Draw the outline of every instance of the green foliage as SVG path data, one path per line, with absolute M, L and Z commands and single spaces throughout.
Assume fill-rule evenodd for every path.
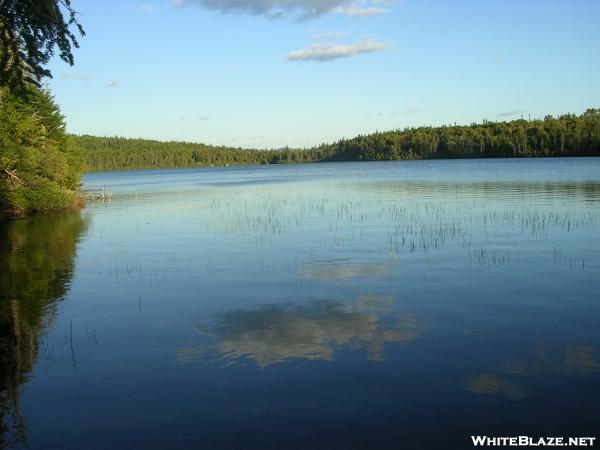
M 113 137 L 96 137 L 95 136 L 73 136 L 76 147 L 80 149 L 84 157 L 87 169 L 93 171 L 127 169 L 146 169 L 222 165 L 265 164 L 318 161 L 317 154 L 309 151 L 293 151 L 288 149 L 274 150 L 256 150 L 182 142 L 163 142 L 140 139 L 132 139 Z
M 330 146 L 324 146 L 334 155 L 332 160 L 385 160 L 410 159 L 467 158 L 524 157 L 555 156 L 587 156 L 600 155 L 600 109 L 589 109 L 579 116 L 569 114 L 558 117 L 547 116 L 542 120 L 516 120 L 508 122 L 487 122 L 465 126 L 421 127 L 373 134 L 340 141 Z
M 70 0 L 0 0 L 0 86 L 9 85 L 13 88 L 22 88 L 31 83 L 38 85 L 43 77 L 51 77 L 50 71 L 44 67 L 54 54 L 56 48 L 61 59 L 72 65 L 73 61 L 72 47 L 79 47 L 75 34 L 70 30 L 73 26 L 81 35 L 85 34 L 83 29 L 77 21 L 76 13 L 71 6 Z
M 114 138 L 104 138 L 89 136 L 74 136 L 75 145 L 82 150 L 88 171 L 185 167 L 217 165 L 291 163 L 329 161 L 394 160 L 451 158 L 539 157 L 544 156 L 587 156 L 600 155 L 600 109 L 589 109 L 579 116 L 569 114 L 555 118 L 549 115 L 542 120 L 516 120 L 508 122 L 487 122 L 465 126 L 419 127 L 371 134 L 303 150 L 284 149 L 274 150 L 255 150 L 214 146 L 181 142 L 163 142 L 139 139 Z
M 0 88 L 0 212 L 16 215 L 34 211 L 47 211 L 66 208 L 75 204 L 82 170 L 80 155 L 65 131 L 64 121 L 57 106 L 48 92 L 29 86 L 27 96 L 18 95 L 8 88 Z

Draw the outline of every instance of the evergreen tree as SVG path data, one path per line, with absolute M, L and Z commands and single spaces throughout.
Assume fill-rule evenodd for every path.
M 8 85 L 21 87 L 28 83 L 39 84 L 43 77 L 51 77 L 51 73 L 45 66 L 58 48 L 58 54 L 60 58 L 71 65 L 74 61 L 72 47 L 78 47 L 78 40 L 71 28 L 75 28 L 83 37 L 84 33 L 82 26 L 78 23 L 76 11 L 72 8 L 70 0 L 0 0 L 0 86 Z
M 70 136 L 66 133 L 64 121 L 55 102 L 47 91 L 30 85 L 25 97 L 17 94 L 8 87 L 0 88 L 0 213 L 19 216 L 32 211 L 48 211 L 67 208 L 76 204 L 82 169 L 81 160 L 77 148 L 72 145 Z

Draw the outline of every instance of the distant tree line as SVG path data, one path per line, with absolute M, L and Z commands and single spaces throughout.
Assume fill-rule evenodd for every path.
M 73 136 L 74 145 L 81 150 L 88 170 L 95 171 L 110 170 L 185 167 L 220 165 L 269 164 L 338 161 L 363 161 L 465 158 L 530 157 L 559 156 L 600 156 L 600 109 L 589 109 L 581 115 L 568 114 L 557 117 L 547 116 L 542 120 L 516 120 L 505 122 L 488 122 L 463 126 L 419 127 L 363 135 L 350 139 L 344 139 L 332 144 L 324 144 L 308 149 L 285 149 L 267 150 L 247 149 L 182 142 L 163 142 L 150 140 L 113 137 Z
M 332 145 L 334 160 L 378 160 L 464 158 L 529 157 L 552 156 L 585 156 L 600 155 L 600 109 L 589 109 L 581 115 L 568 114 L 557 117 L 547 116 L 542 120 L 526 120 L 522 119 L 505 122 L 493 122 L 485 121 L 481 124 L 473 124 L 464 126 L 419 127 L 372 134 L 338 142 Z
M 93 171 L 127 169 L 143 169 L 223 165 L 262 164 L 271 164 L 291 162 L 302 162 L 315 161 L 315 158 L 309 158 L 310 151 L 300 151 L 287 149 L 275 150 L 261 150 L 226 147 L 184 142 L 165 142 L 142 139 L 134 139 L 115 137 L 99 137 L 85 135 L 81 136 L 73 136 L 73 142 L 83 153 L 88 169 Z

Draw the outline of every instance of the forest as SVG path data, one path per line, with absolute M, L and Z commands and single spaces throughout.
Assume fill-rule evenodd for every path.
M 7 86 L 0 86 L 0 215 L 5 214 L 16 217 L 35 211 L 48 211 L 68 208 L 77 205 L 79 201 L 78 193 L 83 165 L 77 148 L 73 146 L 71 138 L 65 131 L 65 123 L 57 105 L 48 91 L 31 84 L 20 90 L 14 90 Z
M 307 149 L 292 149 L 288 148 L 267 150 L 236 148 L 185 142 L 170 142 L 114 137 L 73 136 L 74 147 L 82 154 L 87 171 L 187 167 L 221 165 L 297 163 L 308 162 L 400 160 L 465 158 L 477 158 L 595 156 L 600 155 L 600 109 L 589 109 L 579 115 L 567 114 L 557 117 L 547 116 L 543 119 L 503 121 L 497 122 L 485 121 L 479 124 L 432 127 L 428 126 L 401 129 L 358 136 L 351 139 L 343 139 L 332 144 L 323 144 Z
M 43 82 L 53 76 L 46 66 L 54 55 L 71 65 L 74 61 L 72 49 L 79 46 L 75 33 L 85 35 L 84 30 L 78 22 L 77 13 L 71 6 L 70 0 L 1 0 L 0 5 L 0 217 L 21 217 L 29 213 L 40 211 L 44 212 L 75 207 L 80 203 L 79 190 L 83 168 L 82 162 L 66 131 L 66 124 L 57 104 Z

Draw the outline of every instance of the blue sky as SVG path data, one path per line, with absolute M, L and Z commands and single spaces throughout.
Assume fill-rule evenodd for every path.
M 55 77 L 48 83 L 67 120 L 70 133 L 192 141 L 246 147 L 304 147 L 370 132 L 420 125 L 476 122 L 571 112 L 580 113 L 590 107 L 600 107 L 600 0 L 227 0 L 71 0 L 87 33 L 76 53 L 74 68 L 56 59 L 49 65 Z

